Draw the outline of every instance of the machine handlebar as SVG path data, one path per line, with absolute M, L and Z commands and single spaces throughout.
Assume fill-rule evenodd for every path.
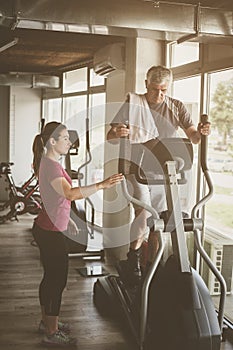
M 202 171 L 205 172 L 207 169 L 208 171 L 207 158 L 208 140 L 206 135 L 201 135 L 201 145 L 200 158 Z M 201 117 L 201 122 L 202 124 L 206 124 L 209 123 L 208 119 L 208 115 L 206 114 L 202 114 Z

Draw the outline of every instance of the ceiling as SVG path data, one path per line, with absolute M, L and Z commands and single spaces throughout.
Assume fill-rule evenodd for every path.
M 199 2 L 194 0 L 163 1 L 141 0 L 121 0 L 117 2 L 106 0 L 42 0 L 38 1 L 22 0 L 11 0 L 6 1 L 0 0 L 0 74 L 15 72 L 59 75 L 64 71 L 74 69 L 93 60 L 93 56 L 98 49 L 111 43 L 124 42 L 126 37 L 153 37 L 157 39 L 171 40 L 191 34 L 195 36 L 196 10 Z M 233 6 L 233 0 L 202 0 L 198 7 L 203 8 L 202 13 L 203 23 L 202 27 L 204 34 L 218 38 L 226 38 L 233 42 L 232 16 Z M 177 11 L 177 16 L 174 16 L 174 11 Z
M 17 37 L 18 41 L 17 44 L 0 53 L 0 73 L 17 72 L 22 72 L 59 75 L 61 72 L 74 69 L 81 64 L 91 61 L 95 52 L 100 48 L 106 45 L 116 42 L 124 41 L 124 38 L 116 36 L 98 35 L 60 32 L 54 31 L 27 29 L 15 29 L 13 33 L 8 31 L 4 27 L 4 30 L 0 28 L 0 36 L 8 39 L 4 41 L 9 42 Z

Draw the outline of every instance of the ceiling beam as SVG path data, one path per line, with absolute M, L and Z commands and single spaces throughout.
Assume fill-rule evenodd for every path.
M 11 11 L 7 8 L 1 12 L 2 22 L 8 22 L 11 17 L 11 27 L 73 32 L 84 33 L 111 35 L 132 36 L 139 37 L 143 32 L 143 36 L 151 36 L 151 32 L 153 32 L 155 39 L 172 40 L 179 40 L 180 36 L 192 34 L 196 34 L 196 10 L 198 5 L 191 4 L 175 3 L 167 1 L 156 2 L 160 6 L 154 6 L 154 1 L 132 0 L 119 0 L 115 2 L 107 0 L 69 0 L 69 3 L 65 0 L 47 0 L 30 2 L 26 0 L 21 0 L 16 8 Z M 203 7 L 199 5 L 199 35 L 211 35 L 227 37 L 233 40 L 232 17 L 232 11 L 207 7 Z

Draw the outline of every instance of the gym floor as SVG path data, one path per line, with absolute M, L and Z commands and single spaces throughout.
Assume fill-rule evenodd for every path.
M 33 218 L 29 213 L 19 217 L 19 221 L 8 222 L 4 224 L 0 225 L 0 235 L 1 239 L 0 250 L 0 310 L 1 316 L 0 321 L 0 348 L 6 350 L 38 350 L 42 336 L 38 334 L 37 329 L 40 318 L 38 299 L 38 286 L 41 276 L 42 270 L 40 265 L 38 248 L 32 245 L 32 239 L 31 230 Z M 70 258 L 70 266 L 67 286 L 63 295 L 63 301 L 61 311 L 61 319 L 71 323 L 72 327 L 72 334 L 78 338 L 78 350 L 135 350 L 136 347 L 132 340 L 126 327 L 122 330 L 122 326 L 118 321 L 101 316 L 96 309 L 93 303 L 93 285 L 97 277 L 82 277 L 77 270 L 77 268 L 101 263 L 98 261 L 85 261 L 79 258 Z M 233 350 L 233 346 L 227 341 L 222 343 L 221 350 Z M 104 266 L 110 271 L 112 267 Z

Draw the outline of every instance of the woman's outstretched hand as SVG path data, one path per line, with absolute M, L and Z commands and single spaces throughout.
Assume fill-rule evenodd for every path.
M 117 184 L 118 184 L 123 180 L 124 176 L 120 173 L 116 174 L 114 174 L 107 178 L 101 182 L 99 184 L 99 188 L 101 189 L 105 189 L 110 188 L 116 185 Z

